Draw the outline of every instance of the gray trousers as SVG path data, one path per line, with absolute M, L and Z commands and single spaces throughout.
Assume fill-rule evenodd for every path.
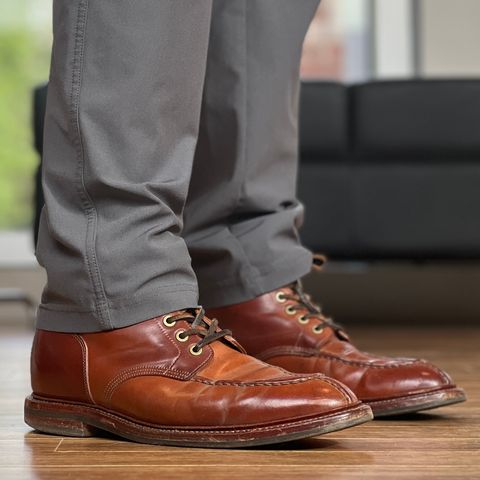
M 304 211 L 296 198 L 298 73 L 303 38 L 320 0 L 54 0 L 54 39 L 45 128 L 43 185 L 45 196 L 36 255 L 49 276 L 38 312 L 38 328 L 69 332 L 101 331 L 131 325 L 173 310 L 197 306 L 215 307 L 245 301 L 297 279 L 311 270 L 311 253 L 300 244 L 297 231 Z

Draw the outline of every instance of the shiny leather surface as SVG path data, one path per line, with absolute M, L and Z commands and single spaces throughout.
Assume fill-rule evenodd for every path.
M 225 426 L 261 424 L 327 413 L 357 404 L 357 399 L 348 389 L 336 381 L 317 374 L 297 375 L 264 363 L 243 353 L 231 338 L 227 337 L 204 346 L 200 354 L 193 355 L 189 349 L 201 339 L 194 335 L 181 342 L 175 335 L 189 328 L 189 323 L 182 320 L 171 326 L 165 325 L 161 316 L 129 327 L 106 332 L 82 334 L 61 333 L 37 330 L 33 346 L 31 361 L 33 394 L 41 397 L 93 404 L 140 421 L 169 426 Z
M 298 309 L 298 302 L 294 300 L 285 300 L 283 295 L 296 296 L 295 290 L 289 286 L 263 295 L 250 301 L 221 308 L 208 310 L 207 314 L 218 319 L 223 328 L 229 329 L 250 355 L 293 372 L 309 374 L 319 372 L 334 378 L 348 386 L 360 400 L 369 401 L 380 400 L 436 390 L 454 386 L 452 380 L 445 372 L 428 362 L 420 359 L 382 357 L 359 351 L 350 341 L 345 332 L 325 325 L 320 331 L 318 327 L 325 318 L 320 314 L 301 324 L 302 315 L 309 312 L 307 308 Z M 293 311 L 288 307 L 297 305 L 297 310 Z

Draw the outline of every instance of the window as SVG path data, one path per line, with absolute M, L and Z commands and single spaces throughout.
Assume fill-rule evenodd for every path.
M 0 183 L 0 230 L 9 229 L 30 228 L 32 217 L 33 176 L 38 160 L 32 148 L 31 115 L 31 89 L 37 84 L 46 80 L 48 74 L 51 40 L 50 12 L 51 6 L 49 1 L 41 0 L 1 0 L 0 5 Z
M 349 83 L 367 80 L 371 75 L 371 61 L 370 56 L 371 34 L 371 2 L 367 0 L 323 0 L 320 5 L 310 27 L 305 40 L 301 70 L 301 74 L 304 79 L 329 79 L 345 81 Z

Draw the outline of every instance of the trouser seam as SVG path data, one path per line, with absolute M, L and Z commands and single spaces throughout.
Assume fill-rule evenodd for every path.
M 236 210 L 241 202 L 244 195 L 244 188 L 247 171 L 248 143 L 249 136 L 248 135 L 249 124 L 248 119 L 248 99 L 249 85 L 248 44 L 248 23 L 247 0 L 244 0 L 244 59 L 245 63 L 244 68 L 244 92 L 243 90 L 244 97 L 243 108 L 244 122 L 243 120 L 244 129 L 243 133 L 244 139 L 242 152 L 243 156 L 242 174 L 237 197 L 234 203 Z
M 229 226 L 227 227 L 233 241 L 237 247 L 239 253 L 242 257 L 245 266 L 251 274 L 251 278 L 255 279 L 261 276 L 260 272 L 258 270 L 250 261 L 247 254 L 240 241 L 234 234 L 231 230 Z M 254 289 L 251 290 L 254 294 L 258 289 L 258 283 L 254 280 Z
M 248 144 L 248 91 L 249 87 L 248 76 L 248 33 L 247 4 L 247 0 L 243 0 L 243 20 L 244 18 L 243 41 L 244 47 L 243 51 L 244 57 L 244 66 L 243 73 L 244 77 L 242 93 L 243 93 L 242 109 L 243 121 L 239 123 L 242 127 L 242 140 L 241 157 L 242 161 L 239 185 L 232 203 L 232 206 L 230 214 L 234 214 L 238 210 L 243 198 L 247 172 Z M 229 224 L 227 227 L 231 234 L 238 240 L 238 238 L 231 232 Z
M 89 0 L 80 0 L 78 5 L 73 57 L 71 95 L 70 99 L 71 105 L 71 124 L 73 140 L 77 156 L 77 167 L 76 172 L 78 177 L 77 189 L 87 222 L 85 241 L 85 262 L 88 275 L 93 287 L 95 307 L 95 313 L 102 325 L 107 328 L 112 327 L 106 296 L 97 260 L 96 247 L 96 234 L 98 218 L 94 203 L 86 187 L 85 180 L 85 151 L 82 136 L 79 114 L 79 109 L 82 81 L 83 65 L 88 15 Z
M 242 158 L 243 162 L 241 179 L 235 201 L 233 202 L 234 210 L 237 210 L 242 201 L 247 170 L 248 144 L 248 91 L 249 87 L 248 78 L 248 11 L 247 0 L 243 1 L 244 27 L 243 36 L 244 46 L 244 73 L 243 104 L 243 139 Z M 245 266 L 251 274 L 251 278 L 258 278 L 261 274 L 250 261 L 240 241 L 232 231 L 230 225 L 226 225 L 231 237 L 244 261 Z M 254 295 L 259 287 L 258 283 L 254 281 L 254 288 L 251 290 Z

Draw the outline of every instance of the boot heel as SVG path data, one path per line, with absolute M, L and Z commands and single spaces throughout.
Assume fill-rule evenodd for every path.
M 27 425 L 40 432 L 45 433 L 63 436 L 78 437 L 90 437 L 98 435 L 98 429 L 87 424 L 69 415 L 65 409 L 55 409 L 55 402 L 50 402 L 43 400 L 37 400 L 32 396 L 26 397 L 24 408 L 24 420 Z

